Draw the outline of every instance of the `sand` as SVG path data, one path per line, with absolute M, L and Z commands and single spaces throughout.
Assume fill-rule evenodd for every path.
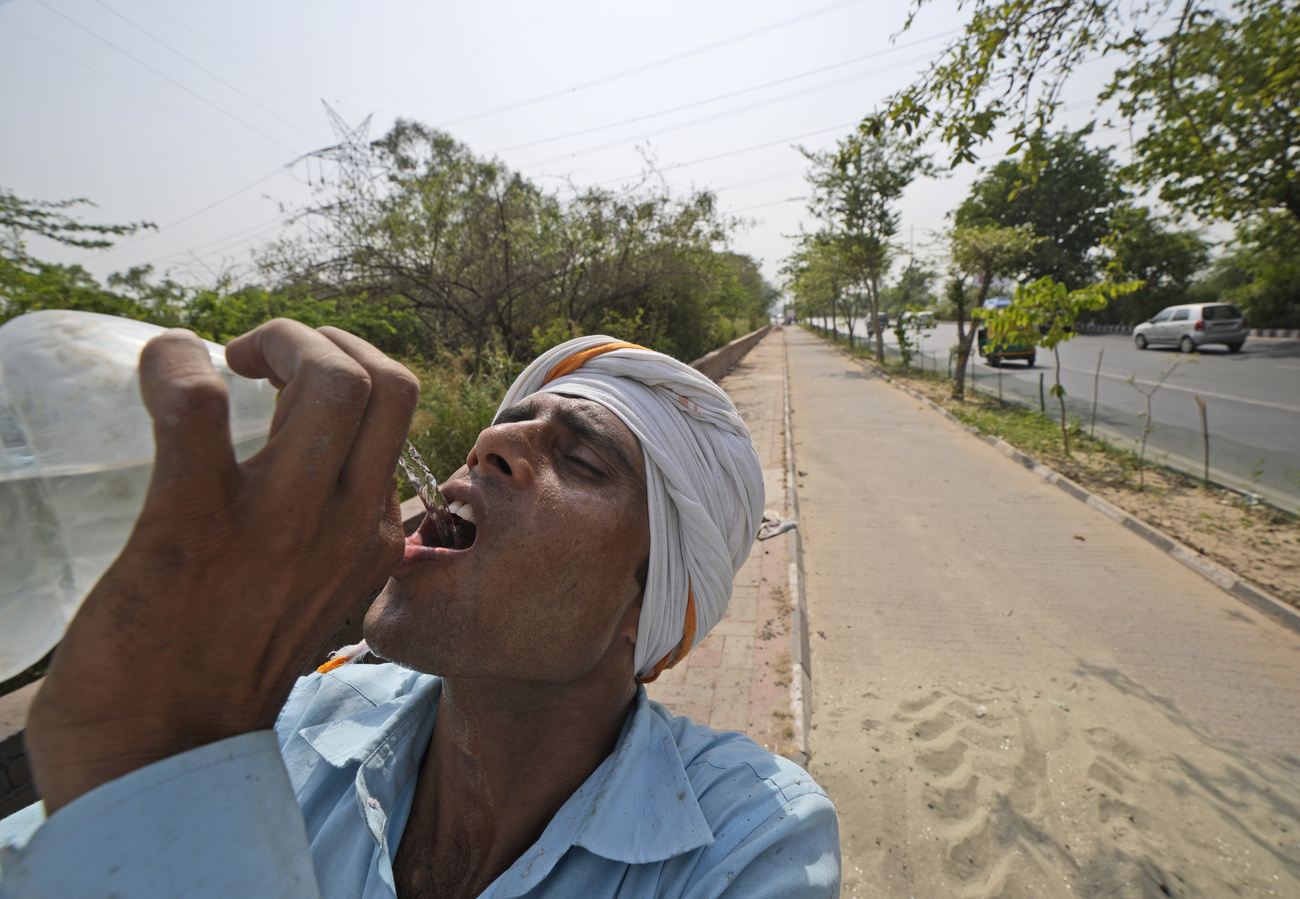
M 828 702 L 817 711 L 812 773 L 838 802 L 845 866 L 842 896 L 1027 897 L 1054 896 L 1137 897 L 1300 896 L 1300 797 L 1296 769 L 1257 758 L 1201 731 L 1174 707 L 1121 678 L 1090 671 L 1075 679 L 1051 678 L 1037 686 L 1004 682 L 884 679 L 864 691 L 818 691 Z

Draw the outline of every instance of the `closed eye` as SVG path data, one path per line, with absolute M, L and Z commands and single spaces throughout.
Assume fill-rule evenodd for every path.
M 604 478 L 605 472 L 596 465 L 581 457 L 576 455 L 566 455 L 564 458 L 573 466 L 580 469 L 588 478 Z

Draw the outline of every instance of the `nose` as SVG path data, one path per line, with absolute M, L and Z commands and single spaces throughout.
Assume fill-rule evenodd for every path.
M 481 431 L 466 460 L 467 469 L 480 474 L 502 477 L 516 487 L 526 487 L 532 483 L 536 473 L 535 458 L 535 441 L 541 431 L 540 422 L 530 421 L 494 425 Z

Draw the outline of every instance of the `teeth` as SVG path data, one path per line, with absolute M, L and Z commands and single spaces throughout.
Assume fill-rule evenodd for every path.
M 450 513 L 457 516 L 470 523 L 474 523 L 474 515 L 472 507 L 467 503 L 459 501 L 452 501 L 447 508 Z

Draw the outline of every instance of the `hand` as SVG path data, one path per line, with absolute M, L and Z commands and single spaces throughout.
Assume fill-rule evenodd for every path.
M 227 392 L 201 341 L 188 331 L 169 331 L 150 342 L 141 355 L 140 376 L 144 402 L 154 420 L 157 460 L 139 521 L 123 551 L 87 597 L 58 650 L 29 715 L 26 737 L 34 776 L 49 813 L 102 783 L 182 751 L 272 725 L 298 671 L 357 599 L 380 590 L 402 558 L 403 540 L 394 471 L 420 388 L 413 374 L 358 338 L 329 327 L 317 331 L 291 321 L 277 319 L 237 339 L 226 350 L 230 367 L 244 376 L 269 379 L 281 392 L 265 449 L 238 465 L 229 436 Z

